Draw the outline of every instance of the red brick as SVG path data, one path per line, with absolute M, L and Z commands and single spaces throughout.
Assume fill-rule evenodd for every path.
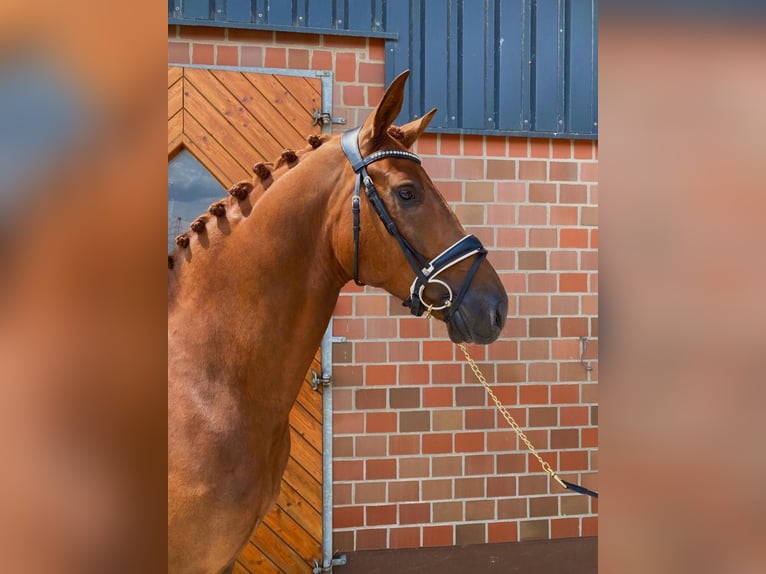
M 285 48 L 279 48 L 267 47 L 265 50 L 265 56 L 264 61 L 266 67 L 281 68 L 287 68 L 287 52 Z
M 461 140 L 459 135 L 451 134 L 439 134 L 439 153 L 443 155 L 461 156 Z
M 383 84 L 385 81 L 385 67 L 384 63 L 374 63 L 360 62 L 358 72 L 358 81 L 363 83 L 378 84 Z
M 399 458 L 399 479 L 412 478 L 421 478 L 430 476 L 430 458 Z
M 354 343 L 354 358 L 357 363 L 379 363 L 387 361 L 387 347 L 386 343 L 381 341 L 368 343 L 359 341 L 359 342 Z
M 323 38 L 324 47 L 352 49 L 366 49 L 366 39 L 352 36 L 343 36 L 325 35 Z
M 341 52 L 336 53 L 335 62 L 335 82 L 357 82 L 356 73 L 357 68 L 356 59 L 356 54 L 352 52 Z M 331 37 L 325 37 L 325 45 Z
M 594 150 L 593 142 L 589 140 L 576 140 L 573 142 L 574 154 L 575 159 L 593 159 L 593 148 Z
M 485 393 L 484 389 L 479 386 L 466 386 L 464 387 L 457 387 L 455 390 L 455 404 L 460 407 L 469 406 L 483 406 L 486 404 Z
M 401 481 L 391 482 L 388 484 L 389 502 L 404 502 L 417 501 L 419 498 L 419 486 L 418 481 Z
M 598 249 L 598 229 L 591 229 L 590 232 L 590 248 L 594 249 Z
M 550 225 L 565 226 L 572 226 L 578 224 L 578 208 L 573 206 L 550 206 Z
M 168 42 L 168 64 L 186 64 L 190 63 L 190 44 L 187 42 Z
M 437 154 L 438 145 L 438 135 L 429 133 L 427 133 L 422 135 L 417 141 L 417 145 L 416 149 L 418 154 L 423 155 L 429 154 L 433 155 Z
M 580 385 L 576 384 L 559 384 L 550 386 L 551 394 L 551 403 L 556 404 L 578 403 L 580 399 L 579 395 Z
M 213 27 L 191 26 L 179 26 L 180 37 L 186 39 L 211 41 L 224 40 L 225 35 L 225 31 L 223 28 Z
M 366 318 L 366 338 L 371 339 L 389 339 L 397 337 L 397 319 L 391 318 L 375 318 Z
M 462 382 L 462 367 L 458 364 L 450 363 L 452 364 L 433 364 L 431 368 L 431 385 L 444 384 L 458 384 Z M 443 405 L 448 406 L 453 405 L 450 401 L 449 405 Z
M 484 156 L 484 143 L 485 137 L 479 136 L 463 135 L 463 155 L 468 156 Z
M 571 471 L 588 470 L 588 451 L 561 451 L 559 454 L 559 471 Z
M 530 140 L 530 157 L 541 158 L 548 158 L 550 155 L 550 146 L 551 140 L 548 139 L 532 138 Z
M 288 51 L 288 64 L 290 69 L 309 69 L 309 51 L 305 49 L 300 49 L 290 48 Z
M 598 163 L 582 163 L 580 166 L 580 181 L 585 182 L 598 182 Z
M 363 526 L 364 524 L 364 508 L 360 506 L 340 507 L 336 506 L 333 510 L 333 528 L 347 528 Z
M 446 433 L 431 433 L 429 434 L 424 434 L 422 438 L 422 450 L 423 454 L 446 454 L 452 452 L 452 434 Z
M 427 408 L 451 406 L 454 406 L 453 392 L 452 388 L 439 387 L 435 388 L 423 388 L 423 407 Z
M 420 435 L 414 434 L 404 434 L 402 435 L 393 435 L 389 437 L 389 451 L 390 455 L 411 455 L 420 454 Z
M 381 528 L 366 528 L 357 530 L 356 535 L 356 541 L 355 550 L 373 550 L 386 548 L 387 544 L 387 536 L 388 530 Z M 336 532 L 333 537 L 337 536 Z
M 485 434 L 481 432 L 467 432 L 463 433 L 455 433 L 455 452 L 480 452 L 484 450 Z
M 397 413 L 393 412 L 383 412 L 379 413 L 366 413 L 366 433 L 387 433 L 396 432 L 398 424 L 397 417 Z M 337 428 L 333 430 L 337 433 Z
M 354 437 L 355 445 L 355 450 L 356 456 L 361 458 L 368 457 L 383 457 L 387 455 L 387 438 L 384 436 L 364 435 Z
M 454 176 L 456 179 L 467 180 L 485 179 L 485 168 L 483 159 L 464 159 L 458 158 L 454 160 Z
M 588 407 L 584 406 L 576 406 L 566 407 L 562 406 L 560 409 L 560 426 L 586 426 L 589 424 Z
M 578 253 L 574 251 L 556 251 L 551 253 L 549 269 L 558 271 L 565 270 L 576 270 L 579 268 L 578 261 Z
M 550 297 L 550 315 L 572 315 L 580 313 L 580 298 L 575 295 L 555 295 Z
M 448 179 L 452 179 L 452 164 L 453 160 L 449 158 L 424 157 L 423 160 L 423 166 L 433 180 Z M 439 187 L 442 187 L 442 182 L 439 182 Z
M 494 473 L 494 455 L 481 454 L 479 455 L 466 455 L 464 463 L 464 472 L 466 476 L 475 475 L 488 475 Z
M 495 508 L 496 504 L 494 500 L 476 500 L 474 501 L 467 501 L 465 504 L 465 520 L 469 521 L 490 520 L 494 520 L 495 514 Z
M 497 243 L 498 247 L 512 248 L 517 247 L 526 247 L 526 232 L 524 229 L 516 228 L 506 229 L 508 228 L 497 228 Z
M 228 39 L 231 41 L 246 42 L 252 44 L 256 43 L 263 44 L 270 44 L 274 42 L 274 32 L 270 31 L 258 30 L 238 29 L 230 28 L 228 31 Z
M 533 203 L 551 203 L 556 202 L 556 185 L 547 183 L 529 183 L 529 201 Z
M 383 39 L 369 38 L 368 41 L 368 59 L 372 61 L 385 61 L 385 43 Z
M 584 448 L 598 448 L 598 428 L 583 428 L 581 432 L 581 446 Z
M 333 64 L 332 52 L 325 50 L 312 50 L 311 55 L 311 69 L 316 70 L 332 70 Z
M 367 365 L 365 368 L 365 385 L 396 385 L 396 365 Z
M 547 255 L 545 251 L 520 251 L 517 253 L 518 261 L 518 270 L 543 270 L 547 268 Z
M 486 543 L 486 538 L 485 531 L 487 526 L 483 523 L 475 523 L 473 524 L 460 524 L 456 525 L 455 534 L 456 545 L 482 544 Z
M 364 480 L 363 464 L 361 460 L 335 460 L 333 463 L 333 479 L 340 481 Z
M 549 399 L 549 385 L 522 385 L 519 390 L 520 397 L 519 398 L 519 403 L 524 405 L 537 404 L 547 404 Z
M 508 138 L 509 150 L 508 154 L 510 157 L 521 158 L 527 158 L 529 153 L 528 150 L 529 138 Z
M 531 228 L 529 231 L 529 247 L 533 248 L 556 247 L 557 243 L 557 232 L 555 228 Z
M 575 162 L 566 162 L 552 161 L 550 164 L 550 181 L 578 181 L 578 164 Z
M 387 394 L 385 389 L 358 389 L 355 393 L 355 409 L 384 409 L 387 405 Z
M 491 432 L 487 432 L 487 451 L 494 452 L 504 452 L 519 448 L 518 445 L 515 433 L 514 433 L 504 429 L 501 431 Z M 519 425 L 523 427 L 525 418 L 522 418 L 516 414 L 511 413 L 512 415 Z M 508 409 L 510 413 L 512 409 Z
M 508 155 L 508 151 L 507 138 L 488 136 L 485 138 L 486 142 L 486 156 L 507 157 Z
M 197 64 L 207 64 L 211 65 L 214 64 L 214 46 L 211 44 L 202 44 L 194 43 L 192 46 L 192 63 Z
M 549 382 L 557 380 L 557 364 L 554 362 L 547 362 L 530 363 L 528 367 L 528 382 Z
M 589 322 L 587 317 L 563 317 L 560 319 L 561 337 L 573 337 L 588 336 L 588 326 Z M 579 345 L 579 341 L 577 341 L 578 347 Z
M 501 454 L 497 455 L 497 474 L 522 474 L 526 472 L 526 456 L 522 454 Z
M 587 203 L 587 188 L 585 185 L 577 184 L 565 184 L 563 183 L 559 185 L 559 203 L 565 203 L 582 204 Z
M 561 273 L 559 276 L 559 292 L 587 292 L 587 274 L 581 273 Z
M 239 61 L 238 46 L 230 46 L 218 45 L 217 50 L 216 61 L 218 65 L 227 66 L 235 66 L 239 65 Z
M 342 87 L 343 93 L 343 104 L 349 106 L 365 106 L 365 91 L 364 86 L 354 85 L 346 85 Z
M 517 179 L 517 161 L 514 159 L 487 159 L 486 177 L 487 179 L 496 180 L 508 180 Z
M 551 538 L 577 538 L 580 534 L 580 518 L 554 518 L 551 522 Z
M 399 504 L 399 524 L 411 524 L 430 523 L 431 503 L 412 503 L 410 504 Z
M 366 516 L 365 523 L 366 526 L 392 525 L 397 523 L 397 505 L 393 504 L 386 505 L 369 506 L 365 507 L 365 512 Z
M 555 450 L 574 449 L 579 447 L 579 433 L 577 429 L 551 429 L 551 448 Z
M 488 524 L 488 538 L 487 542 L 491 543 L 500 542 L 514 542 L 518 540 L 518 522 L 506 522 L 490 521 Z
M 529 521 L 523 521 L 519 523 L 520 530 L 519 531 L 519 540 L 522 541 L 528 540 L 549 539 L 549 520 L 531 520 Z
M 469 478 L 456 478 L 454 488 L 455 486 L 454 499 L 479 498 L 486 498 L 486 490 L 485 486 L 486 480 L 484 477 L 471 477 Z
M 351 434 L 364 432 L 364 414 L 360 413 L 333 413 L 333 420 L 334 432 L 341 434 Z
M 520 225 L 543 225 L 547 224 L 548 218 L 548 207 L 543 205 L 520 205 L 518 209 L 518 221 Z
M 526 201 L 526 197 L 527 197 L 525 184 L 521 182 L 497 182 L 496 185 L 497 202 L 518 203 Z
M 588 229 L 572 228 L 560 228 L 559 245 L 562 248 L 588 248 Z
M 346 506 L 352 504 L 352 493 L 353 489 L 352 484 L 339 484 L 337 483 L 333 485 L 333 503 L 338 506 Z
M 381 101 L 384 94 L 385 90 L 383 86 L 371 85 L 366 85 L 367 98 L 367 102 L 369 106 L 377 105 Z
M 438 525 L 436 526 L 424 526 L 422 533 L 424 547 L 439 547 L 452 546 L 454 538 L 454 525 Z
M 572 151 L 571 144 L 570 140 L 555 139 L 551 140 L 552 148 L 552 153 L 551 157 L 558 159 L 570 159 Z
M 421 318 L 410 317 L 399 319 L 399 329 L 401 338 L 428 338 L 430 335 L 429 322 Z
M 517 484 L 516 477 L 510 476 L 491 476 L 487 478 L 487 496 L 492 498 L 499 497 L 512 497 L 517 495 Z
M 533 161 L 519 161 L 519 166 L 518 179 L 523 180 L 547 180 L 547 167 L 545 161 Z
M 420 360 L 420 350 L 418 344 L 408 341 L 404 342 L 390 341 L 387 343 L 389 360 L 393 362 L 411 362 Z
M 279 44 L 289 44 L 311 46 L 319 46 L 320 35 L 292 32 L 286 32 L 276 31 L 276 42 Z
M 386 459 L 370 459 L 365 461 L 365 479 L 370 480 L 389 479 L 396 478 L 397 474 L 397 460 L 393 458 Z
M 404 364 L 399 366 L 398 371 L 398 385 L 410 385 L 421 386 L 429 382 L 429 369 L 428 365 L 422 364 Z
M 333 453 L 335 457 L 354 457 L 354 437 L 333 437 Z
M 559 512 L 558 509 L 558 497 L 552 496 L 548 496 L 546 497 L 533 497 L 529 499 L 530 513 L 530 517 L 544 517 L 557 516 Z
M 422 496 L 423 500 L 443 500 L 452 499 L 452 478 L 440 479 L 424 480 L 422 483 Z M 453 476 L 461 471 L 460 457 L 433 457 L 432 461 L 434 475 L 449 476 Z

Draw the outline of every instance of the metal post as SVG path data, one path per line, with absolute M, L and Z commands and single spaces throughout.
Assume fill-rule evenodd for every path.
M 314 574 L 331 573 L 333 566 L 346 564 L 346 558 L 345 554 L 333 560 L 332 538 L 333 508 L 332 492 L 333 488 L 333 428 L 332 419 L 333 415 L 332 398 L 332 342 L 343 342 L 346 338 L 333 338 L 332 333 L 333 321 L 331 317 L 321 343 L 322 383 L 322 414 L 323 418 L 322 435 L 323 461 L 322 508 L 322 563 L 321 567 L 315 562 Z

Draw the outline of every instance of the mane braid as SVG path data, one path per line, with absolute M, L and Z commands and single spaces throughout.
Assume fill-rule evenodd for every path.
M 307 137 L 308 146 L 297 151 L 286 148 L 274 162 L 256 162 L 253 167 L 254 176 L 251 181 L 243 180 L 234 184 L 227 189 L 228 197 L 212 203 L 208 208 L 207 213 L 199 216 L 191 223 L 190 228 L 193 234 L 186 232 L 179 235 L 175 238 L 176 246 L 172 253 L 168 255 L 168 268 L 172 270 L 176 267 L 177 259 L 174 255 L 180 250 L 189 248 L 195 236 L 205 233 L 207 222 L 212 219 L 225 217 L 230 210 L 238 206 L 239 202 L 251 197 L 251 202 L 254 206 L 260 197 L 279 177 L 298 164 L 301 158 L 306 154 L 316 149 L 331 138 L 330 134 L 312 134 Z M 248 217 L 243 214 L 243 220 Z M 236 223 L 238 218 L 231 222 Z

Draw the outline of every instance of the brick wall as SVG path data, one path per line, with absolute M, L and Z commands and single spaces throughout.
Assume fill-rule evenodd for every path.
M 334 334 L 346 336 L 347 342 L 334 345 L 334 549 L 345 551 L 588 536 L 597 534 L 597 500 L 563 491 L 545 475 L 498 414 L 450 342 L 443 324 L 409 316 L 399 302 L 378 289 L 350 285 L 343 290 L 335 311 Z M 489 347 L 468 347 L 497 393 L 545 459 L 566 479 L 597 489 L 598 406 L 597 229 L 598 177 L 597 142 L 581 141 L 424 134 L 414 150 L 424 158 L 424 166 L 470 233 L 475 233 L 490 250 L 489 259 L 497 269 L 509 293 L 509 317 L 502 337 Z M 346 117 L 350 128 L 363 120 L 384 91 L 384 45 L 383 40 L 170 26 L 168 58 L 171 63 L 333 70 L 333 115 Z M 594 369 L 588 373 L 579 361 L 581 336 L 589 337 L 586 359 Z

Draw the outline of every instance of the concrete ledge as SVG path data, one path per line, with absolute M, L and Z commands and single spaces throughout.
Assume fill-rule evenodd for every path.
M 468 546 L 347 552 L 347 565 L 333 567 L 334 574 L 424 574 L 428 573 L 451 574 L 595 574 L 597 570 L 597 537 L 472 545 Z

